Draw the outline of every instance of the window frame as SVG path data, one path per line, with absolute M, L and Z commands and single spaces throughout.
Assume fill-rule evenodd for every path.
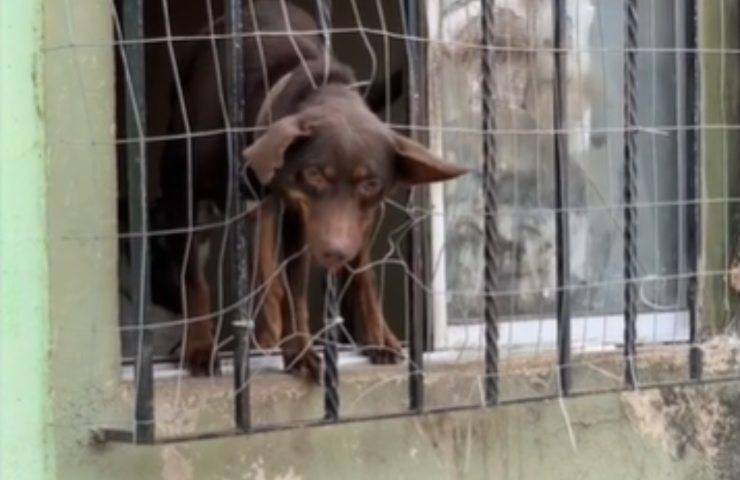
M 479 348 L 485 345 L 483 318 L 469 325 L 453 324 L 448 316 L 447 274 L 445 266 L 445 228 L 444 219 L 446 208 L 444 184 L 435 184 L 429 188 L 429 207 L 433 212 L 430 231 L 431 257 L 434 268 L 431 274 L 432 305 L 430 322 L 433 330 L 430 348 L 434 350 L 461 348 Z M 676 54 L 677 125 L 688 127 L 698 124 L 698 110 L 696 90 L 698 84 L 696 58 L 691 49 L 696 47 L 697 21 L 695 1 L 683 0 L 676 7 L 673 28 L 678 45 L 687 49 L 685 53 Z M 634 320 L 639 333 L 635 341 L 640 345 L 657 344 L 695 343 L 697 336 L 696 325 L 696 275 L 689 275 L 685 284 L 686 307 L 668 311 L 639 312 Z M 695 129 L 688 128 L 678 133 L 679 151 L 683 150 L 686 169 L 678 175 L 685 181 L 679 188 L 684 194 L 680 201 L 686 201 L 685 213 L 686 233 L 685 256 L 679 254 L 679 270 L 683 272 L 696 272 L 698 259 L 699 210 L 694 201 L 698 197 L 699 161 L 698 139 Z M 499 317 L 500 336 L 499 347 L 503 349 L 527 349 L 538 352 L 543 341 L 542 332 L 557 329 L 558 320 L 555 316 L 515 315 Z M 612 312 L 571 315 L 569 311 L 566 316 L 572 332 L 569 336 L 572 350 L 595 349 L 587 331 L 604 330 L 605 338 L 600 348 L 605 349 L 622 348 L 623 340 L 606 334 L 607 330 L 623 328 L 622 315 Z M 554 48 L 571 48 L 563 46 L 568 34 L 566 11 L 568 0 L 554 1 L 552 6 L 561 10 L 554 18 L 555 42 Z M 442 37 L 436 29 L 439 24 L 439 2 L 431 2 L 432 7 L 427 10 L 432 41 Z M 442 133 L 430 127 L 430 142 L 434 151 L 443 155 Z M 561 290 L 568 284 L 567 276 L 559 278 L 557 287 Z M 435 78 L 430 78 L 430 92 L 440 92 L 442 88 L 435 86 Z M 522 322 L 535 323 L 539 328 L 516 326 Z M 431 110 L 435 109 L 435 100 L 431 96 L 428 100 Z M 564 207 L 563 198 L 554 208 L 561 211 Z M 692 368 L 696 369 L 696 353 L 692 353 Z M 547 334 L 548 344 L 557 340 Z M 686 259 L 686 266 L 680 265 L 682 259 Z

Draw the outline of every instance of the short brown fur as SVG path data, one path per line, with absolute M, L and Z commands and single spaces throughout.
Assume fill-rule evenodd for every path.
M 466 172 L 463 168 L 441 161 L 421 145 L 392 131 L 380 121 L 353 87 L 354 77 L 350 69 L 331 58 L 326 58 L 319 36 L 300 36 L 298 43 L 301 59 L 286 36 L 271 35 L 264 43 L 267 79 L 260 68 L 248 68 L 246 84 L 248 124 L 258 125 L 257 113 L 266 108 L 270 112 L 267 130 L 254 138 L 242 155 L 250 170 L 251 191 L 256 190 L 259 182 L 267 192 L 257 213 L 259 227 L 255 229 L 258 285 L 262 285 L 264 298 L 257 322 L 256 338 L 259 348 L 281 347 L 287 370 L 305 371 L 314 379 L 320 378 L 320 361 L 311 346 L 308 306 L 308 278 L 311 265 L 318 265 L 351 282 L 366 353 L 373 363 L 391 363 L 401 359 L 401 345 L 385 322 L 370 261 L 370 241 L 384 197 L 395 188 L 451 179 Z M 196 201 L 211 199 L 223 206 L 223 193 L 227 179 L 225 142 L 205 139 L 195 145 L 194 178 L 200 179 L 193 193 Z M 193 130 L 221 128 L 213 75 L 195 71 L 186 78 L 185 91 L 195 100 L 189 111 Z M 183 144 L 169 146 L 163 162 L 163 204 L 171 222 L 184 224 Z M 208 318 L 211 313 L 209 293 L 198 248 L 190 248 L 185 279 L 188 317 Z M 185 355 L 192 372 L 212 373 L 214 337 L 211 320 L 189 323 Z M 286 30 L 279 2 L 257 1 L 245 25 L 252 27 L 256 21 L 261 30 Z M 289 10 L 292 30 L 309 30 L 318 28 L 309 15 L 291 6 Z M 247 37 L 246 66 L 260 65 L 254 37 Z M 204 47 L 192 65 L 208 66 L 212 51 Z M 172 239 L 171 250 L 184 256 L 183 237 Z M 285 86 L 279 92 L 269 91 L 282 80 Z M 173 131 L 183 129 L 174 118 Z

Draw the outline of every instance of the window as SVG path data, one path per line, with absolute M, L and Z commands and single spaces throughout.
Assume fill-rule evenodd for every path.
M 655 344 L 682 343 L 693 380 L 700 375 L 695 298 L 698 226 L 696 80 L 694 1 L 642 2 L 636 19 L 625 18 L 624 7 L 635 3 L 582 0 L 480 2 L 461 0 L 333 3 L 325 0 L 297 2 L 318 21 L 322 28 L 293 35 L 320 35 L 333 46 L 336 56 L 355 70 L 360 91 L 381 84 L 381 118 L 391 126 L 429 144 L 441 157 L 472 168 L 471 174 L 455 182 L 401 191 L 387 200 L 373 247 L 382 307 L 390 327 L 404 344 L 405 361 L 396 367 L 372 367 L 375 377 L 344 386 L 339 380 L 359 364 L 353 318 L 340 310 L 335 280 L 320 273 L 311 294 L 312 331 L 325 366 L 323 388 L 311 389 L 309 415 L 257 413 L 251 390 L 265 370 L 276 366 L 276 351 L 253 348 L 254 320 L 266 284 L 253 281 L 255 203 L 238 196 L 242 172 L 238 155 L 255 127 L 244 123 L 244 69 L 255 69 L 239 53 L 247 40 L 275 33 L 251 31 L 242 21 L 251 2 L 204 2 L 202 12 L 169 9 L 139 0 L 119 0 L 117 17 L 119 58 L 118 78 L 119 148 L 123 356 L 129 363 L 135 409 L 133 430 L 108 430 L 106 438 L 147 443 L 155 442 L 154 390 L 178 406 L 184 382 L 182 344 L 186 324 L 217 318 L 217 340 L 227 378 L 209 380 L 217 400 L 234 408 L 228 425 L 211 432 L 187 432 L 185 439 L 400 416 L 637 386 L 642 374 L 637 348 Z M 178 205 L 158 203 L 161 186 L 173 180 L 160 165 L 172 160 L 162 153 L 173 144 L 190 165 L 202 143 L 215 140 L 225 146 L 231 164 L 223 174 L 229 187 L 224 205 L 193 201 L 193 192 L 205 178 L 179 168 L 188 186 Z M 181 283 L 188 267 L 181 252 L 174 271 L 156 263 L 166 256 L 168 237 L 184 236 L 212 252 L 205 270 L 212 304 L 205 315 L 188 315 L 186 287 L 163 289 L 162 285 Z M 193 128 L 186 119 L 199 94 L 182 88 L 184 74 L 217 77 L 224 124 Z M 357 409 L 364 397 L 387 387 L 394 394 L 379 411 Z M 603 382 L 580 376 L 577 363 L 587 357 L 586 368 L 616 370 Z M 515 377 L 523 370 L 541 379 L 541 384 L 521 386 Z M 210 51 L 210 63 L 198 70 L 193 50 Z M 161 222 L 179 208 L 187 212 L 175 226 Z M 625 29 L 645 24 L 636 39 L 625 38 Z M 178 369 L 156 368 L 158 361 L 174 360 Z M 395 82 L 402 85 L 397 99 L 391 95 Z
M 556 216 L 560 209 L 568 210 L 569 262 L 568 298 L 574 349 L 614 347 L 623 343 L 624 279 L 624 195 L 624 6 L 622 2 L 564 1 L 562 46 L 555 45 L 552 2 L 499 2 L 495 8 L 494 102 L 498 169 L 495 188 L 498 201 L 497 223 L 501 236 L 497 274 L 498 308 L 502 319 L 501 342 L 503 349 L 556 349 L 557 269 Z M 687 28 L 686 2 L 658 1 L 640 3 L 636 81 L 637 87 L 637 200 L 638 343 L 669 343 L 689 340 L 688 278 L 696 253 L 688 235 L 697 228 L 691 201 L 696 155 L 686 110 L 687 68 L 685 52 Z M 447 155 L 478 169 L 482 159 L 479 59 L 468 46 L 480 36 L 480 1 L 440 1 L 430 10 L 433 44 L 430 81 L 433 143 Z M 436 206 L 446 215 L 433 231 L 433 243 L 438 245 L 436 290 L 442 298 L 435 313 L 435 326 L 448 332 L 438 336 L 438 346 L 481 345 L 484 298 L 465 293 L 483 290 L 484 210 L 481 176 L 472 176 L 435 189 Z M 566 49 L 563 56 L 564 100 L 561 129 L 565 133 L 567 198 L 562 206 L 556 202 L 553 47 Z

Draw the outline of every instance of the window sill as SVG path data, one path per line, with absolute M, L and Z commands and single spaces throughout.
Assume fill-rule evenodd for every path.
M 225 361 L 220 377 L 192 378 L 166 363 L 157 367 L 156 396 L 157 438 L 185 437 L 203 433 L 233 429 L 233 382 L 231 361 Z M 324 417 L 324 389 L 299 377 L 283 373 L 280 356 L 253 358 L 250 388 L 252 426 L 257 428 L 315 421 Z M 406 363 L 390 366 L 370 365 L 365 358 L 351 352 L 341 352 L 340 357 L 340 417 L 345 418 L 390 415 L 406 412 L 408 408 L 408 367 Z M 425 410 L 481 406 L 482 402 L 483 359 L 481 350 L 448 350 L 424 354 Z M 505 402 L 557 396 L 558 392 L 555 358 L 554 352 L 543 352 L 539 356 L 505 355 L 500 359 L 500 400 Z M 624 361 L 620 351 L 610 348 L 600 352 L 574 351 L 572 368 L 575 393 L 618 389 L 623 386 Z M 641 347 L 638 363 L 641 384 L 686 381 L 688 369 L 688 345 L 654 345 Z M 130 368 L 125 368 L 122 386 L 128 404 L 133 400 L 133 385 Z

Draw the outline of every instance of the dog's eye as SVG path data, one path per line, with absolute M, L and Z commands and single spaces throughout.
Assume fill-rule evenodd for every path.
M 358 186 L 358 190 L 361 195 L 366 197 L 370 197 L 378 194 L 381 188 L 380 181 L 374 178 L 370 178 L 362 181 Z
M 318 167 L 308 167 L 302 171 L 304 181 L 311 187 L 319 190 L 325 188 L 328 184 L 327 178 Z

